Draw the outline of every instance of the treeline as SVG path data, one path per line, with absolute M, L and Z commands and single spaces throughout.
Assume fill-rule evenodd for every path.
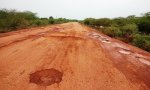
M 115 19 L 104 18 L 96 19 L 92 18 L 88 18 L 82 21 L 85 24 L 95 28 L 100 31 L 110 36 L 118 39 L 136 46 L 141 48 L 150 52 L 150 12 L 148 12 L 139 17 L 132 15 L 125 18 L 123 17 L 113 18 Z M 77 22 L 77 20 L 73 20 L 62 18 L 54 18 L 51 16 L 48 18 L 40 18 L 34 13 L 29 11 L 21 12 L 15 10 L 11 10 L 1 9 L 0 12 L 0 33 L 16 30 L 24 28 L 40 26 L 48 25 L 53 24 L 57 24 L 69 22 Z
M 123 41 L 127 43 L 129 43 L 145 50 L 150 52 L 150 12 L 143 14 L 142 16 L 138 17 L 134 15 L 129 16 L 125 18 L 123 17 L 113 18 L 115 19 L 104 18 L 96 19 L 92 18 L 88 18 L 84 20 L 83 19 L 83 23 L 90 26 L 95 28 L 100 31 L 108 35 L 109 36 L 116 38 Z
M 48 18 L 40 18 L 36 15 L 37 14 L 29 11 L 21 12 L 15 10 L 11 10 L 1 9 L 0 12 L 0 33 L 11 31 L 20 29 L 30 27 L 41 26 L 53 24 L 57 24 L 76 21 L 78 20 L 73 20 L 62 18 L 54 18 L 51 16 Z

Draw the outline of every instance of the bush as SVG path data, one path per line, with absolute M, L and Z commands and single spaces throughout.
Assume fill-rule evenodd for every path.
M 114 37 L 127 43 L 129 43 L 139 47 L 150 52 L 150 35 L 149 37 L 150 33 L 150 12 L 147 12 L 149 13 L 145 13 L 143 16 L 139 17 L 134 16 L 136 15 L 131 15 L 125 18 L 124 17 L 120 17 L 112 19 L 105 18 L 97 19 L 92 18 L 88 18 L 84 20 L 84 24 L 97 28 L 98 28 L 99 31 L 101 31 L 107 35 L 112 36 L 110 37 Z M 99 29 L 100 26 L 104 26 L 104 28 L 101 28 Z
M 56 21 L 52 18 L 49 19 L 49 24 L 54 24 L 55 22 Z
M 0 10 L 0 32 L 6 32 L 22 28 L 24 28 L 32 26 L 41 26 L 51 24 L 55 24 L 64 23 L 72 21 L 76 21 L 78 20 L 73 20 L 62 18 L 54 19 L 52 16 L 48 18 L 38 18 L 36 15 L 36 13 L 29 12 L 29 11 L 24 12 L 20 12 L 13 10 L 9 10 L 4 9 Z
M 0 10 L 0 27 L 1 31 L 4 30 L 10 31 L 13 30 L 21 28 L 25 28 L 29 26 L 32 20 L 36 19 L 37 18 L 35 14 L 31 12 L 26 11 L 28 12 L 18 12 L 14 10 L 8 10 L 2 9 L 4 10 Z
M 48 25 L 50 23 L 48 22 L 50 21 L 46 20 L 36 19 L 38 20 L 34 20 L 32 23 L 33 26 L 41 26 Z
M 150 19 L 146 18 L 148 19 L 144 18 L 146 19 L 141 19 L 139 23 L 138 22 L 139 31 L 147 34 L 150 34 Z
M 141 48 L 150 52 L 150 36 L 146 35 L 135 35 L 133 42 L 133 46 L 134 45 L 138 47 Z
M 119 17 L 114 19 L 113 18 L 112 23 L 118 26 L 123 26 L 127 24 L 127 19 L 122 17 Z
M 91 18 L 86 18 L 83 22 L 84 24 L 89 25 L 94 25 L 95 21 L 95 19 Z
M 136 24 L 127 24 L 121 27 L 120 28 L 121 32 L 122 30 L 122 35 L 127 37 L 135 34 L 138 33 L 138 28 Z
M 112 27 L 108 27 L 102 31 L 109 36 L 114 37 L 118 37 L 122 36 L 122 33 L 118 27 L 110 26 Z
M 112 23 L 110 19 L 106 18 L 102 18 L 100 19 L 96 19 L 94 25 L 97 26 L 106 26 L 106 27 L 111 25 L 111 23 Z

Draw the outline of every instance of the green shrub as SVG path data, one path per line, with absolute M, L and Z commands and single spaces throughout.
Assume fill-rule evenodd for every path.
M 139 23 L 138 22 L 139 31 L 147 34 L 150 34 L 150 19 L 146 18 L 145 19 L 141 19 Z
M 125 37 L 133 35 L 137 33 L 138 33 L 138 28 L 136 24 L 127 24 L 125 25 L 121 27 L 120 26 L 121 33 L 122 31 L 123 36 L 127 36 Z
M 106 18 L 102 18 L 100 19 L 96 19 L 94 25 L 97 26 L 106 26 L 106 27 L 111 25 L 111 23 L 112 23 L 110 19 Z
M 28 12 L 18 12 L 14 10 L 8 10 L 2 9 L 4 10 L 0 10 L 0 27 L 1 31 L 4 30 L 6 30 L 3 32 L 8 31 L 9 31 L 21 28 L 25 28 L 29 26 L 32 20 L 37 19 L 36 15 L 34 13 L 30 12 L 26 11 Z
M 119 17 L 114 19 L 113 18 L 112 23 L 119 26 L 123 26 L 127 24 L 127 19 L 122 17 Z
M 52 16 L 48 18 L 40 18 L 36 16 L 36 13 L 29 12 L 29 11 L 24 12 L 20 12 L 13 10 L 9 10 L 4 9 L 0 10 L 0 32 L 6 32 L 22 28 L 25 28 L 31 26 L 41 26 L 51 24 L 55 24 L 64 23 L 72 21 L 76 21 L 78 20 L 73 20 L 62 18 L 54 19 Z
M 52 18 L 49 19 L 49 24 L 54 24 L 55 22 L 56 21 Z
M 34 20 L 32 24 L 34 26 L 41 26 L 48 25 L 50 23 L 48 22 L 50 21 L 46 20 L 36 19 L 38 20 Z
M 94 26 L 95 24 L 96 19 L 90 18 L 86 18 L 83 22 L 84 24 Z
M 133 46 L 134 45 L 145 50 L 150 51 L 150 36 L 146 35 L 135 35 L 133 42 Z
M 103 30 L 104 33 L 112 37 L 118 37 L 122 36 L 122 33 L 118 27 L 111 26 L 106 28 Z
M 125 18 L 124 17 L 120 17 L 112 19 L 105 18 L 97 19 L 92 18 L 88 18 L 83 21 L 84 23 L 84 24 L 97 28 L 97 30 L 101 31 L 107 35 L 112 36 L 110 37 L 114 37 L 127 43 L 129 43 L 141 48 L 150 52 L 150 35 L 149 37 L 150 33 L 150 12 L 146 13 L 143 16 L 137 17 L 135 15 L 131 15 Z M 104 26 L 104 28 L 99 28 L 100 26 Z

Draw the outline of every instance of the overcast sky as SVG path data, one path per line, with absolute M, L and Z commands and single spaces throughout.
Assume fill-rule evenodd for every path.
M 106 17 L 111 18 L 118 17 L 120 16 L 125 17 L 129 15 L 140 15 L 141 13 L 150 12 L 150 0 L 0 0 L 0 8 L 13 9 L 15 9 L 21 11 L 26 11 L 24 10 L 31 11 L 37 13 L 38 16 L 43 17 L 47 17 L 52 16 L 57 18 L 60 17 L 76 19 L 83 19 L 88 17 L 99 18 Z

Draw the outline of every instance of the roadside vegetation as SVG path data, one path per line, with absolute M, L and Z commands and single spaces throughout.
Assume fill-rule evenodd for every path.
M 91 27 L 96 28 L 96 30 L 100 31 L 111 37 L 112 37 L 116 38 L 125 42 L 136 46 L 150 52 L 150 12 L 143 14 L 142 16 L 138 17 L 134 15 L 129 16 L 125 18 L 123 17 L 113 18 L 115 19 L 104 18 L 96 19 L 92 18 L 88 18 L 84 20 L 83 19 L 83 23 Z
M 29 11 L 21 12 L 15 10 L 11 10 L 1 9 L 0 12 L 0 33 L 2 33 L 15 30 L 26 28 L 31 27 L 42 26 L 54 24 L 57 24 L 76 21 L 78 20 L 73 20 L 62 18 L 54 18 L 51 16 L 48 18 L 40 18 L 36 15 L 37 14 Z
M 108 35 L 108 36 L 116 38 L 125 42 L 136 46 L 150 52 L 150 12 L 148 12 L 139 17 L 135 16 L 136 15 L 131 15 L 127 17 L 120 17 L 112 19 L 106 18 L 95 19 L 93 18 L 86 18 L 85 20 L 81 21 L 79 21 L 91 27 L 96 28 L 96 30 L 100 31 Z M 41 18 L 36 15 L 37 14 L 29 11 L 19 12 L 21 11 L 11 10 L 1 9 L 0 12 L 0 33 L 4 33 L 7 32 L 21 29 L 26 28 L 32 27 L 43 26 L 54 24 L 58 24 L 70 22 L 78 22 L 78 20 L 72 20 L 64 18 L 54 18 L 51 16 L 48 18 Z

